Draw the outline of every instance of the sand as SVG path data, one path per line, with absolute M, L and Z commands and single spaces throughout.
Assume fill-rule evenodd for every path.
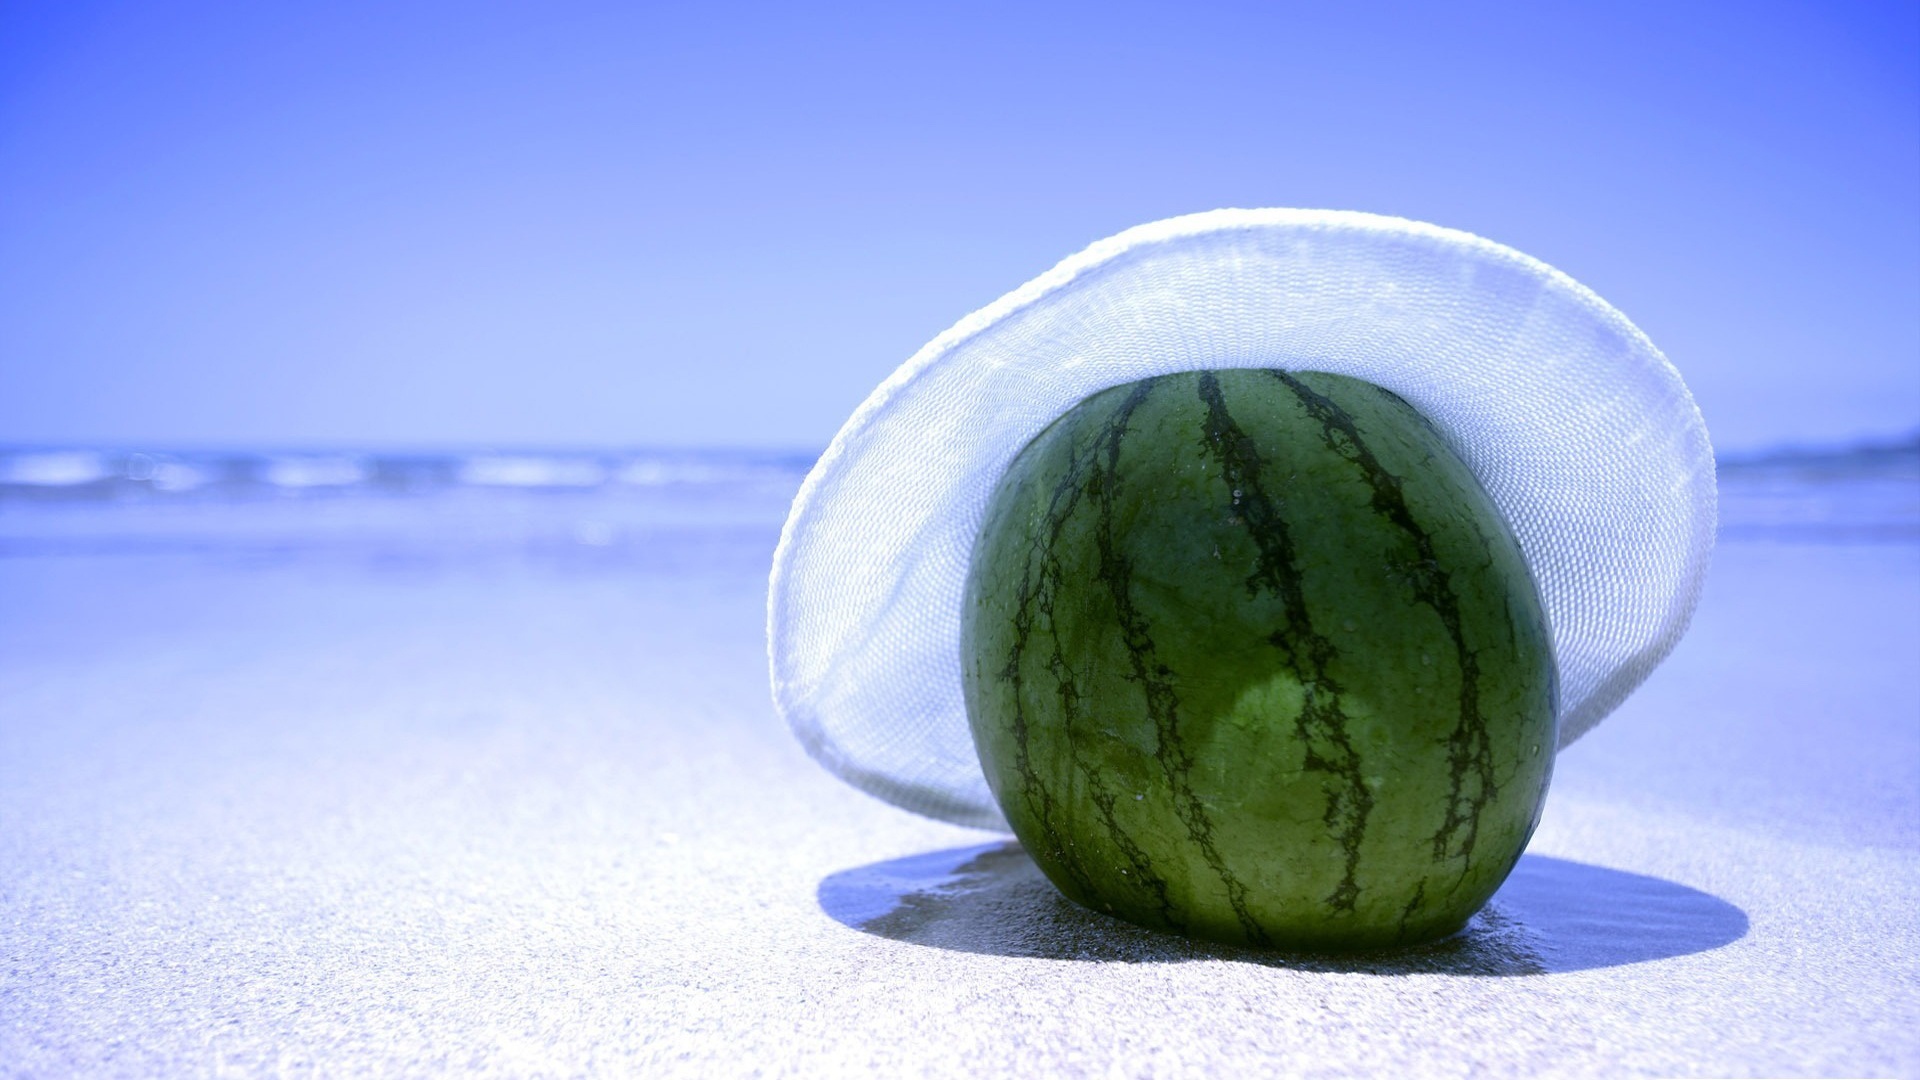
M 1071 907 L 1000 837 L 920 820 L 846 788 L 808 761 L 767 703 L 763 626 L 764 573 L 779 513 L 772 511 L 655 531 L 573 530 L 580 543 L 398 544 L 410 528 L 304 546 L 265 526 L 224 544 L 248 510 L 161 542 L 108 543 L 118 526 L 22 527 L 32 507 L 0 520 L 0 559 L 0 1075 L 35 1076 L 494 1074 L 767 1076 L 1632 1075 L 1917 1075 L 1920 1066 L 1920 544 L 1740 540 L 1723 545 L 1692 635 L 1628 706 L 1560 758 L 1544 824 L 1510 882 L 1464 937 L 1414 952 L 1349 961 L 1241 953 L 1152 934 Z M 527 503 L 558 521 L 584 504 Z

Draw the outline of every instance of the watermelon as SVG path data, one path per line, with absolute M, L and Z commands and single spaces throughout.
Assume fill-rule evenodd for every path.
M 1408 402 L 1368 382 L 1322 373 L 1242 369 L 1177 373 L 1107 389 L 1076 405 L 1019 452 L 991 495 L 965 584 L 962 630 L 963 687 L 970 726 L 992 792 L 1016 836 L 1050 880 L 1072 901 L 1146 926 L 1234 944 L 1318 952 L 1380 949 L 1454 934 L 1508 876 L 1544 805 L 1556 740 L 1556 670 L 1542 600 L 1509 528 L 1470 470 Z

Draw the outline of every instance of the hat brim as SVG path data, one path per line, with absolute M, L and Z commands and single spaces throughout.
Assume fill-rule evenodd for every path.
M 1704 422 L 1678 373 L 1640 331 L 1589 290 L 1537 260 L 1467 233 L 1352 211 L 1221 210 L 1150 223 L 1101 241 L 957 324 L 923 348 L 874 391 L 840 431 L 799 490 L 774 558 L 768 602 L 773 700 L 810 754 L 853 785 L 917 813 L 969 826 L 1004 828 L 972 743 L 961 690 L 961 593 L 986 501 L 1014 455 L 1055 418 L 1098 390 L 1155 375 L 1198 368 L 1271 367 L 1348 374 L 1394 391 L 1426 416 L 1467 463 L 1506 518 L 1535 577 L 1551 623 L 1560 690 L 1560 746 L 1580 737 L 1628 696 L 1679 641 L 1697 600 L 1715 536 L 1715 468 Z

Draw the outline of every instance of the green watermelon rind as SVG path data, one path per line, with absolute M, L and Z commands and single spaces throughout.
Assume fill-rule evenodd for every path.
M 1554 755 L 1555 673 L 1544 609 L 1517 545 L 1490 499 L 1430 425 L 1391 392 L 1344 376 L 1250 369 L 1166 375 L 1100 392 L 1055 422 L 1018 455 L 991 500 L 967 578 L 962 631 L 963 685 L 971 727 L 991 789 L 1009 823 L 1046 875 L 1071 899 L 1148 926 L 1234 943 L 1308 950 L 1368 949 L 1427 940 L 1457 931 L 1506 878 L 1538 819 Z

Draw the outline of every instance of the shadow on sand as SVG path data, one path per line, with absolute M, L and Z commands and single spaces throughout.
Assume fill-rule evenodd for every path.
M 1748 917 L 1739 908 L 1707 893 L 1662 879 L 1546 856 L 1526 855 L 1494 898 L 1461 933 L 1437 943 L 1359 956 L 1318 956 L 1267 952 L 1206 943 L 1148 930 L 1081 908 L 1058 894 L 1016 842 L 1004 842 L 921 854 L 841 871 L 823 879 L 816 892 L 821 909 L 846 926 L 894 940 L 966 952 L 1082 961 L 1153 962 L 1218 959 L 1310 970 L 1386 974 L 1431 973 L 1483 976 L 1530 975 L 1611 967 L 1708 951 L 1740 939 L 1748 931 Z

